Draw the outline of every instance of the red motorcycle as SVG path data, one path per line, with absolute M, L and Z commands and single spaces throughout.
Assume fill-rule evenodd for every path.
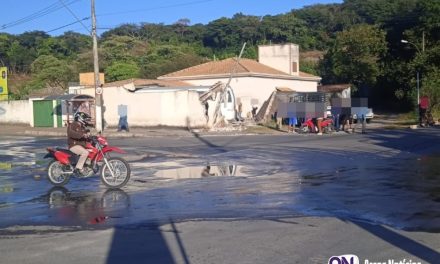
M 127 161 L 119 157 L 110 157 L 109 153 L 113 151 L 120 153 L 126 153 L 126 152 L 117 147 L 109 146 L 107 141 L 102 135 L 90 137 L 88 142 L 86 144 L 86 149 L 90 152 L 83 168 L 83 173 L 74 173 L 74 169 L 79 158 L 79 156 L 67 149 L 57 147 L 53 148 L 47 148 L 48 152 L 45 157 L 54 159 L 49 164 L 47 170 L 48 178 L 51 183 L 56 186 L 62 186 L 68 183 L 72 175 L 81 178 L 86 178 L 92 176 L 100 171 L 101 181 L 107 186 L 111 188 L 121 188 L 129 181 L 131 170 Z
M 304 123 L 303 122 L 300 128 L 300 131 L 304 133 L 318 133 L 319 131 L 317 124 L 316 122 L 316 125 L 312 118 L 308 118 Z M 322 130 L 324 133 L 328 133 L 332 132 L 332 126 L 333 122 L 332 119 L 326 118 L 321 121 L 321 126 Z

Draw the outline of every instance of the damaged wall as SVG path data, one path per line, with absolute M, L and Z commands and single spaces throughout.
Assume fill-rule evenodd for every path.
M 235 96 L 239 101 L 242 97 L 242 116 L 245 117 L 252 109 L 252 105 L 256 105 L 260 108 L 264 102 L 268 99 L 276 87 L 286 87 L 299 92 L 317 92 L 317 81 L 310 81 L 287 79 L 261 78 L 253 77 L 236 77 L 232 79 L 231 84 L 230 84 L 234 91 Z M 220 78 L 218 79 L 190 80 L 185 81 L 195 85 L 211 85 L 219 81 L 226 83 L 228 82 L 228 78 Z

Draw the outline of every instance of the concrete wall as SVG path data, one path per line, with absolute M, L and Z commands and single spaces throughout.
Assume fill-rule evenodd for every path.
M 206 125 L 206 119 L 204 115 L 204 107 L 199 100 L 199 94 L 195 91 L 168 91 L 164 90 L 151 92 L 146 91 L 130 92 L 121 87 L 104 87 L 103 96 L 104 107 L 103 112 L 106 126 L 117 126 L 119 120 L 118 109 L 118 105 L 127 105 L 127 110 L 128 126 L 177 126 L 184 127 L 188 126 L 195 127 L 201 127 Z M 94 96 L 94 89 L 88 88 L 81 90 L 81 94 L 85 94 Z
M 299 74 L 299 46 L 295 44 L 283 44 L 279 45 L 264 45 L 258 46 L 258 61 L 261 63 L 291 75 L 298 76 Z
M 310 81 L 286 79 L 285 80 L 281 79 L 250 77 L 236 77 L 238 78 L 233 78 L 230 85 L 233 89 L 236 99 L 242 102 L 242 117 L 247 117 L 251 111 L 253 106 L 261 107 L 265 100 L 269 99 L 270 96 L 277 87 L 286 87 L 299 92 L 317 92 L 317 81 Z M 218 81 L 221 81 L 226 84 L 229 78 L 220 78 L 218 79 L 190 80 L 186 80 L 184 81 L 196 85 L 212 85 Z
M 0 101 L 0 123 L 15 123 L 30 124 L 33 119 L 31 111 L 32 109 L 31 105 L 28 100 L 18 100 L 14 101 Z

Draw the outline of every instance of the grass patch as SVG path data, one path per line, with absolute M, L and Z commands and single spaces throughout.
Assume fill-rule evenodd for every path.
M 440 121 L 440 105 L 435 107 L 432 110 L 433 119 L 436 121 Z
M 250 133 L 263 134 L 273 134 L 282 133 L 282 131 L 278 130 L 276 127 L 259 124 L 260 125 L 255 126 L 251 126 L 246 128 L 246 132 Z
M 418 113 L 415 111 L 411 111 L 411 112 L 399 114 L 397 118 L 397 120 L 396 124 L 403 125 L 407 125 L 418 124 Z M 437 106 L 431 110 L 431 113 L 435 122 L 440 120 L 440 106 Z
M 414 111 L 411 111 L 411 112 L 399 114 L 397 118 L 397 124 L 407 125 L 416 124 L 418 123 L 418 118 L 417 115 L 419 114 Z
M 279 130 L 278 126 L 275 120 L 269 120 L 271 121 L 267 121 L 266 123 L 257 124 L 260 126 L 266 127 L 271 129 L 278 130 Z

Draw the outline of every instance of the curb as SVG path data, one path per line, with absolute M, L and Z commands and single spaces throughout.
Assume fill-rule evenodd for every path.
M 66 133 L 59 132 L 47 131 L 33 131 L 27 130 L 23 132 L 25 133 L 23 134 L 27 135 L 42 136 L 66 136 Z

